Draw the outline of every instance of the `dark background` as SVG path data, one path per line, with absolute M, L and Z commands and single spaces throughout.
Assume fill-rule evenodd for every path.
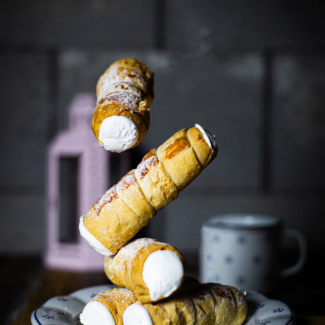
M 309 247 L 309 264 L 313 255 L 315 266 L 325 247 L 325 168 L 325 6 L 322 1 L 284 0 L 249 1 L 231 0 L 210 1 L 168 0 L 105 0 L 1 1 L 0 6 L 0 254 L 38 256 L 45 252 L 46 170 L 46 147 L 57 132 L 67 127 L 67 107 L 77 92 L 94 92 L 97 79 L 113 61 L 125 57 L 135 57 L 143 61 L 155 74 L 155 87 L 156 97 L 151 108 L 151 127 L 147 136 L 138 147 L 132 150 L 134 165 L 152 148 L 157 147 L 178 130 L 199 123 L 216 135 L 220 150 L 217 158 L 192 185 L 183 191 L 177 200 L 162 210 L 146 230 L 146 235 L 168 242 L 181 250 L 190 263 L 196 264 L 200 241 L 200 228 L 202 223 L 217 213 L 232 212 L 263 213 L 282 217 L 286 227 L 301 230 L 306 236 Z

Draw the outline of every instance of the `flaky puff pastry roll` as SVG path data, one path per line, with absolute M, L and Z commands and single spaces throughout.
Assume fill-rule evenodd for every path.
M 116 61 L 110 66 L 100 78 L 97 84 L 97 105 L 93 115 L 93 119 L 91 125 L 93 131 L 99 143 L 107 150 L 119 152 L 135 147 L 140 143 L 147 133 L 150 125 L 150 115 L 149 108 L 154 98 L 153 85 L 153 72 L 148 69 L 143 63 L 135 59 L 129 58 Z
M 113 257 L 105 257 L 104 264 L 105 273 L 110 280 L 116 285 L 122 287 L 126 287 L 134 293 L 140 303 L 145 303 L 159 300 L 168 297 L 179 289 L 184 279 L 184 261 L 182 256 L 179 251 L 170 245 L 156 241 L 157 240 L 146 238 L 142 238 L 131 242 L 125 246 Z
M 80 320 L 82 324 L 87 325 L 103 324 L 108 325 L 123 325 L 123 319 L 122 321 L 123 314 L 127 307 L 136 302 L 137 300 L 134 294 L 130 290 L 126 289 L 112 289 L 105 292 L 102 292 L 98 294 L 84 307 L 83 311 L 80 315 Z
M 181 130 L 174 135 L 157 149 L 152 149 L 143 159 L 136 169 L 129 172 L 121 181 L 106 192 L 81 219 L 79 227 L 81 235 L 98 251 L 104 255 L 109 256 L 116 254 L 128 241 L 156 215 L 157 211 L 163 208 L 178 197 L 180 191 L 190 184 L 211 162 L 216 156 L 218 150 L 214 136 L 197 124 L 194 128 Z
M 246 317 L 247 311 L 247 304 L 242 293 L 234 287 L 211 283 L 205 284 L 191 283 L 182 287 L 181 291 L 170 297 L 157 303 L 146 304 L 142 305 L 136 303 L 128 307 L 125 311 L 123 317 L 123 324 L 128 325 L 190 325 L 239 325 L 243 323 Z

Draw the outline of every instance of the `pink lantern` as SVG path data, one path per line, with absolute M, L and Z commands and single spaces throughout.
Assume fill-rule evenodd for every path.
M 103 271 L 103 256 L 97 252 L 80 236 L 78 226 L 80 216 L 85 214 L 96 201 L 108 188 L 108 153 L 98 145 L 90 127 L 92 114 L 96 105 L 96 97 L 91 94 L 82 93 L 75 96 L 69 110 L 69 128 L 58 134 L 48 148 L 48 189 L 47 242 L 48 246 L 44 261 L 46 267 L 52 269 L 66 269 L 80 271 Z

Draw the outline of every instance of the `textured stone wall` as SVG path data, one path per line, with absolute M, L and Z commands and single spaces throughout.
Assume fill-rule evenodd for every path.
M 216 135 L 220 150 L 217 158 L 192 185 L 183 191 L 177 200 L 161 211 L 145 231 L 146 235 L 167 241 L 186 253 L 197 253 L 200 242 L 200 228 L 203 222 L 218 213 L 239 212 L 273 214 L 283 218 L 285 226 L 303 231 L 311 247 L 324 247 L 325 207 L 325 83 L 325 5 L 320 1 L 225 1 L 151 0 L 35 1 L 1 1 L 0 8 L 0 221 L 0 253 L 43 253 L 45 248 L 46 184 L 46 147 L 56 133 L 67 126 L 67 107 L 76 93 L 81 91 L 94 92 L 98 77 L 114 60 L 124 57 L 135 57 L 145 62 L 155 73 L 155 100 L 152 106 L 152 124 L 148 134 L 139 147 L 132 150 L 134 167 L 151 148 L 158 146 L 178 130 L 200 123 Z

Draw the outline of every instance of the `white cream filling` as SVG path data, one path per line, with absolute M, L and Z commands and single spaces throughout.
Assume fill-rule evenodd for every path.
M 122 116 L 110 116 L 102 121 L 99 132 L 99 139 L 102 143 L 102 146 L 107 150 L 115 152 L 121 152 L 126 150 L 132 147 L 136 143 L 138 139 L 139 133 L 137 126 L 132 120 L 126 117 Z
M 168 297 L 180 287 L 184 274 L 184 269 L 183 264 L 181 260 L 178 255 L 174 252 L 166 250 L 160 250 L 154 252 L 148 256 L 144 264 L 142 274 L 143 279 L 145 283 L 149 290 L 151 300 L 155 301 L 162 297 Z
M 131 305 L 125 310 L 125 311 L 123 315 L 123 324 L 126 325 L 153 325 L 150 315 L 146 309 L 141 305 L 137 304 L 139 303 L 135 303 Z
M 217 143 L 215 135 L 211 135 L 211 133 L 198 124 L 195 124 L 195 128 L 196 127 L 200 130 L 203 135 L 205 140 L 209 145 L 211 149 L 215 152 L 217 149 Z
M 110 312 L 105 305 L 99 302 L 95 301 L 90 301 L 84 308 L 82 314 L 80 314 L 80 320 L 82 324 L 87 325 L 115 325 L 115 322 L 113 317 Z
M 109 250 L 91 234 L 86 228 L 84 224 L 84 216 L 81 216 L 80 218 L 79 229 L 80 233 L 83 238 L 85 238 L 89 245 L 95 249 L 96 251 L 105 256 L 110 256 L 115 255 Z

